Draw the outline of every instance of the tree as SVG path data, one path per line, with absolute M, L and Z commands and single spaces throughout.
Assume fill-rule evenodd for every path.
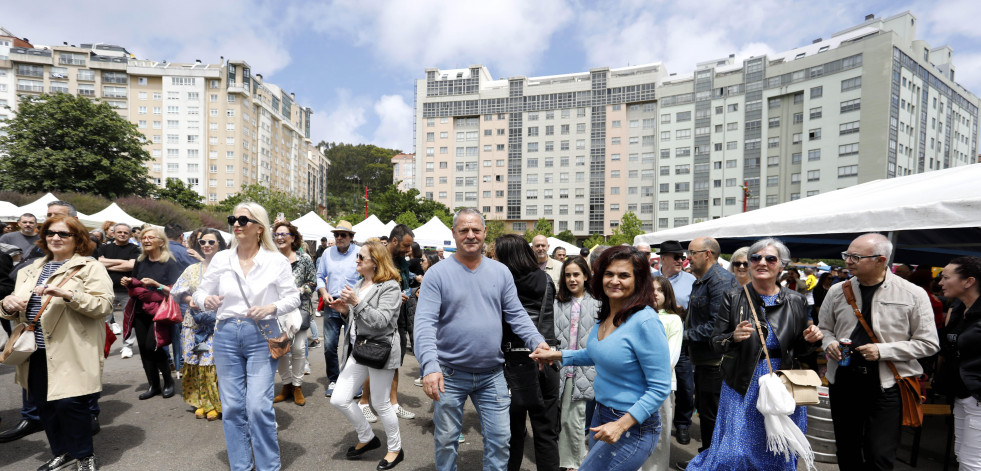
M 497 220 L 485 220 L 485 244 L 492 245 L 496 239 L 502 235 L 509 233 L 506 229 L 505 221 Z
M 155 195 L 160 199 L 166 199 L 186 208 L 191 209 L 200 209 L 204 208 L 203 197 L 186 184 L 180 178 L 168 178 L 165 187 L 157 190 Z
M 0 154 L 7 155 L 0 160 L 0 185 L 3 189 L 30 193 L 40 188 L 51 191 L 90 193 L 113 199 L 128 195 L 147 196 L 154 190 L 144 163 L 152 158 L 143 147 L 147 142 L 135 125 L 122 118 L 108 103 L 94 103 L 87 98 L 61 93 L 51 95 L 27 96 L 21 100 L 17 113 L 4 130 L 8 134 L 0 138 Z
M 609 240 L 609 245 L 616 245 L 627 244 L 632 245 L 635 237 L 644 233 L 640 219 L 631 211 L 627 211 L 622 217 L 619 225 L 614 229 L 613 234 Z
M 411 229 L 418 228 L 421 224 L 414 213 L 407 211 L 401 214 L 393 220 L 398 224 L 404 224 Z
M 434 216 L 438 216 L 445 223 L 452 220 L 452 215 L 446 206 L 436 201 L 421 198 L 418 189 L 413 189 L 403 192 L 393 183 L 382 188 L 370 198 L 369 211 L 383 221 L 394 220 L 408 212 L 415 216 L 417 226 L 429 220 Z
M 220 211 L 230 213 L 237 204 L 246 201 L 254 202 L 264 207 L 269 214 L 271 223 L 278 213 L 282 212 L 287 220 L 293 220 L 314 209 L 313 203 L 308 202 L 305 198 L 293 196 L 285 192 L 274 190 L 258 184 L 243 185 L 241 191 L 228 197 L 219 203 L 215 208 Z
M 536 222 L 535 227 L 531 230 L 525 231 L 524 237 L 530 244 L 533 238 L 538 235 L 543 235 L 546 237 L 552 237 L 553 234 L 552 229 L 552 223 L 543 217 Z
M 391 158 L 400 152 L 399 150 L 387 149 L 365 144 L 357 145 L 322 142 L 318 145 L 331 163 L 327 172 L 327 185 L 330 190 L 327 199 L 327 212 L 332 216 L 358 212 L 363 212 L 365 186 L 370 187 L 369 202 L 378 197 L 378 192 L 393 183 L 393 171 Z M 389 219 L 393 219 L 403 211 L 397 211 Z
M 571 231 L 567 229 L 554 236 L 558 239 L 568 243 L 575 244 L 576 238 Z
M 602 245 L 600 244 L 609 245 L 606 238 L 603 234 L 599 233 L 593 233 L 589 238 L 584 241 L 583 246 L 591 249 L 597 245 Z

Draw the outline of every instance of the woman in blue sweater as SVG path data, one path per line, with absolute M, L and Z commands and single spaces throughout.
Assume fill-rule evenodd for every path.
M 670 356 L 665 331 L 653 307 L 653 291 L 649 269 L 643 256 L 631 246 L 617 246 L 604 251 L 594 265 L 592 287 L 601 302 L 597 323 L 591 331 L 585 349 L 556 351 L 539 348 L 531 356 L 543 364 L 561 360 L 565 366 L 595 365 L 594 392 L 597 403 L 589 436 L 590 450 L 579 470 L 637 470 L 654 450 L 661 428 L 658 410 L 670 392 L 671 380 Z

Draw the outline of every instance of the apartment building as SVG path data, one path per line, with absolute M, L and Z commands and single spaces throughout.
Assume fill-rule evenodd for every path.
M 297 105 L 295 96 L 270 83 L 263 83 L 261 74 L 253 74 L 248 63 L 241 60 L 222 61 L 218 64 L 160 62 L 136 59 L 122 47 L 102 44 L 11 47 L 8 60 L 0 59 L 0 81 L 5 75 L 15 77 L 17 96 L 59 92 L 76 94 L 108 103 L 123 117 L 134 123 L 147 138 L 152 161 L 148 163 L 150 178 L 159 186 L 171 178 L 182 179 L 212 204 L 238 192 L 243 185 L 257 183 L 304 198 L 321 205 L 326 205 L 326 158 L 310 137 L 310 109 Z M 7 102 L 15 112 L 16 103 L 14 99 Z
M 409 154 L 401 153 L 392 157 L 393 173 L 393 184 L 397 184 L 400 191 L 407 191 L 412 188 L 416 188 L 415 181 L 415 154 Z
M 519 232 L 541 216 L 552 220 L 556 232 L 568 229 L 581 238 L 594 233 L 610 234 L 625 211 L 634 211 L 647 231 L 671 228 L 806 197 L 868 181 L 969 164 L 977 154 L 978 97 L 956 83 L 952 49 L 947 46 L 933 47 L 916 37 L 916 18 L 909 11 L 884 19 L 868 16 L 863 23 L 787 52 L 737 61 L 733 56 L 695 64 L 693 72 L 683 75 L 668 74 L 661 63 L 556 76 L 493 80 L 485 67 L 451 70 L 428 69 L 416 87 L 417 186 L 424 195 L 451 206 L 476 206 L 492 219 L 503 219 Z

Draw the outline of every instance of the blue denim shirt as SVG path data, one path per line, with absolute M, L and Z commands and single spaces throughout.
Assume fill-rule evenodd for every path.
M 721 360 L 722 355 L 714 351 L 711 346 L 712 336 L 716 317 L 720 308 L 724 293 L 738 286 L 735 276 L 716 262 L 705 274 L 694 282 L 689 300 L 688 312 L 685 323 L 684 338 L 689 346 L 689 355 L 694 365 L 717 365 Z

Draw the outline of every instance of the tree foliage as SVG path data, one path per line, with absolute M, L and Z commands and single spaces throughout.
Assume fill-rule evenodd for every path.
M 421 224 L 414 213 L 407 211 L 401 214 L 393 220 L 398 224 L 404 224 L 412 229 L 418 228 Z
M 365 144 L 355 145 L 340 143 L 328 143 L 322 141 L 319 145 L 330 162 L 327 173 L 327 185 L 329 192 L 327 199 L 327 211 L 329 215 L 334 216 L 360 212 L 363 214 L 364 204 L 364 187 L 369 187 L 369 202 L 377 197 L 377 191 L 385 188 L 393 183 L 392 157 L 400 152 L 399 150 L 387 149 Z M 392 214 L 387 220 L 394 219 L 401 211 Z
M 603 244 L 608 245 L 607 239 L 603 234 L 599 233 L 594 233 L 587 239 L 583 242 L 583 246 L 591 249 L 597 245 Z
M 241 191 L 228 197 L 215 206 L 216 210 L 227 213 L 231 212 L 236 205 L 242 202 L 249 201 L 257 203 L 265 208 L 269 214 L 271 223 L 278 213 L 282 212 L 287 220 L 293 220 L 315 209 L 314 204 L 301 197 L 293 196 L 288 193 L 271 189 L 260 184 L 250 184 L 243 186 Z
M 414 228 L 430 220 L 435 215 L 445 222 L 444 216 L 450 215 L 448 220 L 452 221 L 452 215 L 446 206 L 436 201 L 421 198 L 419 190 L 413 189 L 403 192 L 394 183 L 383 187 L 379 187 L 379 191 L 369 196 L 369 214 L 374 214 L 384 222 L 396 220 L 408 212 L 415 216 L 416 226 L 406 223 L 410 227 Z M 363 208 L 361 214 L 363 218 Z
M 533 229 L 525 231 L 524 237 L 530 244 L 536 235 L 543 235 L 546 237 L 553 237 L 553 230 L 552 223 L 543 217 L 536 222 Z
M 157 190 L 156 195 L 158 198 L 168 200 L 178 205 L 191 209 L 204 209 L 203 196 L 199 195 L 193 188 L 185 184 L 180 178 L 168 178 L 165 187 Z
M 575 244 L 576 242 L 576 238 L 572 232 L 567 229 L 555 235 L 556 238 L 563 241 L 568 243 Z
M 622 217 L 619 225 L 614 229 L 613 234 L 609 239 L 609 245 L 616 245 L 627 244 L 632 245 L 635 237 L 644 233 L 640 219 L 631 211 L 627 211 Z
M 51 191 L 90 193 L 114 199 L 125 195 L 148 196 L 154 190 L 144 163 L 152 158 L 145 149 L 146 139 L 137 129 L 136 125 L 123 118 L 106 103 L 94 103 L 87 98 L 61 93 L 26 97 L 20 102 L 17 113 L 5 129 L 7 135 L 0 138 L 0 153 L 7 155 L 0 162 L 0 185 L 3 189 L 22 192 L 34 191 L 39 187 Z
M 501 220 L 486 220 L 485 235 L 485 243 L 488 245 L 492 245 L 499 236 L 509 233 L 506 228 L 506 224 Z

